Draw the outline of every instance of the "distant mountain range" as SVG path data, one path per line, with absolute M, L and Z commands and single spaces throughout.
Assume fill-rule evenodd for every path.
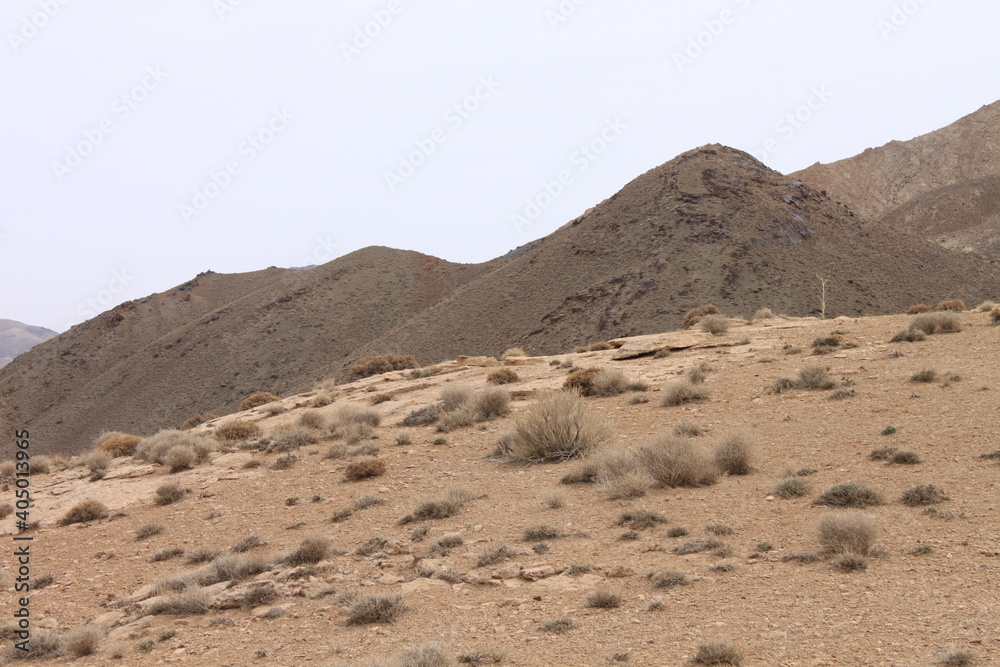
M 905 142 L 894 141 L 882 147 L 868 150 L 857 156 L 829 164 L 817 164 L 793 175 L 847 205 L 860 214 L 882 222 L 893 229 L 921 237 L 957 250 L 1000 257 L 1000 101 L 981 109 L 944 128 Z
M 411 251 L 370 247 L 306 270 L 271 269 L 240 275 L 203 274 L 176 288 L 122 305 L 30 350 L 0 370 L 0 426 L 32 426 L 53 451 L 82 452 L 100 430 L 115 429 L 145 434 L 176 425 L 197 412 L 232 412 L 244 396 L 261 389 L 283 395 L 309 390 L 317 380 L 344 376 L 351 365 L 368 352 L 407 353 L 426 365 L 462 354 L 496 355 L 515 345 L 535 354 L 558 354 L 588 342 L 675 329 L 689 308 L 712 302 L 730 316 L 750 317 L 760 307 L 794 315 L 820 314 L 820 278 L 828 279 L 826 313 L 830 316 L 901 312 L 915 303 L 961 298 L 972 304 L 1000 296 L 1000 268 L 995 259 L 942 248 L 940 236 L 956 239 L 966 228 L 938 204 L 953 187 L 970 194 L 978 182 L 977 210 L 991 210 L 993 164 L 974 139 L 984 124 L 971 116 L 959 122 L 968 129 L 932 134 L 933 148 L 908 148 L 926 137 L 830 165 L 817 165 L 790 177 L 774 172 L 746 153 L 715 144 L 690 151 L 636 178 L 617 194 L 551 234 L 487 263 L 463 266 Z M 997 105 L 978 112 L 992 120 Z M 927 211 L 941 218 L 931 226 Z M 950 151 L 969 154 L 941 157 Z
M 29 350 L 36 345 L 56 336 L 57 332 L 42 327 L 32 326 L 17 321 L 0 319 L 0 367 L 4 366 L 13 360 L 13 358 Z

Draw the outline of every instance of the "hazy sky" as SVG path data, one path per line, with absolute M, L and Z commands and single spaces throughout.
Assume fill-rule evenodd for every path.
M 666 0 L 424 0 L 4 0 L 0 7 L 0 138 L 0 317 L 62 330 L 121 302 L 168 289 L 202 271 L 233 272 L 321 263 L 370 244 L 406 248 L 461 262 L 485 261 L 551 231 L 613 194 L 633 178 L 691 148 L 715 141 L 749 151 L 782 173 L 850 156 L 865 149 L 937 129 L 1000 98 L 995 80 L 1000 67 L 1000 4 L 992 0 L 842 0 L 822 3 L 785 0 L 673 2 Z

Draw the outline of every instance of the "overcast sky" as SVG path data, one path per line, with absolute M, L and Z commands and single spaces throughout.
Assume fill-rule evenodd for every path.
M 845 0 L 821 3 L 786 0 L 670 1 L 512 0 L 6 0 L 0 6 L 0 156 L 0 316 L 61 331 L 125 300 L 169 289 L 203 271 L 234 272 L 322 263 L 369 244 L 411 249 L 459 262 L 482 262 L 551 232 L 648 170 L 693 147 L 718 142 L 751 152 L 784 173 L 940 128 L 998 99 L 1000 3 L 990 0 Z

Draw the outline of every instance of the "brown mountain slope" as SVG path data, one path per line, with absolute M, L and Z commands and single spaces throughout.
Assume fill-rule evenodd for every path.
M 742 151 L 711 145 L 688 153 L 644 174 L 588 214 L 561 228 L 496 270 L 471 283 L 366 348 L 411 352 L 427 362 L 465 353 L 496 354 L 517 343 L 538 354 L 555 354 L 594 340 L 666 330 L 677 327 L 685 310 L 711 301 L 730 314 L 748 316 L 762 306 L 794 314 L 819 314 L 820 286 L 817 273 L 829 277 L 827 315 L 898 312 L 917 302 L 959 297 L 972 301 L 1000 293 L 1000 273 L 995 263 L 954 253 L 863 220 L 813 189 L 770 170 Z
M 13 320 L 0 319 L 0 367 L 4 366 L 17 356 L 29 350 L 33 347 L 57 335 L 57 332 L 41 327 L 27 325 Z
M 867 150 L 857 156 L 829 164 L 816 164 L 792 175 L 847 205 L 864 216 L 882 218 L 898 207 L 940 188 L 958 185 L 1000 174 L 1000 102 L 988 105 L 944 128 L 904 142 L 894 141 L 879 148 Z M 921 228 L 934 227 L 935 231 L 926 237 L 953 247 L 970 246 L 975 253 L 997 252 L 989 242 L 980 243 L 978 239 L 995 237 L 999 233 L 995 221 L 976 216 L 973 210 L 965 209 L 962 214 L 947 218 L 927 207 L 916 207 L 905 219 L 885 217 L 886 221 L 902 231 L 921 234 Z
M 331 359 L 343 359 L 355 349 L 413 316 L 482 269 L 452 264 L 414 252 L 369 247 L 313 269 L 297 271 L 275 269 L 236 276 L 204 275 L 171 291 L 126 304 L 85 323 L 22 356 L 0 371 L 0 418 L 6 428 L 29 428 L 43 434 L 38 451 L 81 451 L 101 430 L 114 429 L 144 433 L 175 426 L 192 414 L 206 411 L 229 412 L 248 394 L 261 389 L 281 393 L 304 390 L 320 377 Z

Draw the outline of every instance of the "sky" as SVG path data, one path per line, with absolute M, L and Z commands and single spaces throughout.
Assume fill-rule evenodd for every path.
M 424 0 L 3 0 L 0 11 L 0 317 L 61 331 L 126 301 L 169 289 L 206 270 L 228 273 L 319 264 L 371 244 L 414 250 L 457 262 L 483 262 L 549 233 L 609 197 L 639 175 L 697 146 L 715 142 L 746 150 L 783 174 L 936 130 L 998 99 L 1000 3 L 990 0 L 850 0 L 818 3 L 787 0 L 619 0 Z

